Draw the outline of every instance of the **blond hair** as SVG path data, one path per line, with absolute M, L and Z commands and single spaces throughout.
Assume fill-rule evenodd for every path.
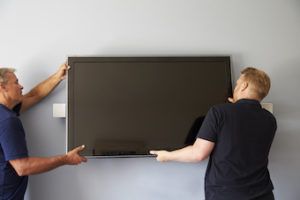
M 15 72 L 15 69 L 13 68 L 0 68 L 0 83 L 7 83 L 8 79 L 7 81 L 6 73 L 10 72 L 13 73 Z
M 241 73 L 246 81 L 249 81 L 253 87 L 253 89 L 256 94 L 258 98 L 262 100 L 268 93 L 270 89 L 271 84 L 269 76 L 263 71 L 255 68 L 253 67 L 248 67 L 241 71 Z

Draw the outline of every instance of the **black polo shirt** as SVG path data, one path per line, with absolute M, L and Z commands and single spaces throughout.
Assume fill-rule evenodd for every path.
M 235 103 L 231 103 L 214 106 L 209 110 L 201 127 L 198 133 L 198 137 L 207 140 L 214 142 L 215 146 L 210 156 L 205 178 L 205 192 L 206 200 L 249 200 L 260 196 L 272 191 L 273 187 L 267 166 L 269 152 L 275 133 L 277 127 L 275 118 L 270 112 L 262 108 L 259 101 L 247 99 L 241 99 Z

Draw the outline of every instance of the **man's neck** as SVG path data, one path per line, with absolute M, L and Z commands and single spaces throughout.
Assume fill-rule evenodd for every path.
M 12 108 L 17 104 L 15 104 L 12 102 L 7 101 L 6 99 L 0 98 L 0 104 L 4 105 L 5 106 L 10 109 L 14 109 Z
M 236 101 L 243 99 L 256 100 L 260 102 L 261 100 L 259 98 L 252 96 L 248 95 L 244 95 L 238 98 L 237 99 Z

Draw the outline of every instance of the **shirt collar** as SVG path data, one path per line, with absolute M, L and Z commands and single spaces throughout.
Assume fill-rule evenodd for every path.
M 1 107 L 9 112 L 13 113 L 17 116 L 19 116 L 19 113 L 14 110 L 10 109 L 6 106 L 0 103 L 0 107 Z
M 253 104 L 260 105 L 260 102 L 258 100 L 252 99 L 240 99 L 237 101 L 235 102 L 240 104 L 241 103 Z

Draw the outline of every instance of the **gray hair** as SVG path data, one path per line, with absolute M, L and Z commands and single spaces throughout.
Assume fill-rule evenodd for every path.
M 13 68 L 0 68 L 0 83 L 6 83 L 8 81 L 6 75 L 6 73 L 10 72 L 13 73 L 15 72 L 15 69 Z

